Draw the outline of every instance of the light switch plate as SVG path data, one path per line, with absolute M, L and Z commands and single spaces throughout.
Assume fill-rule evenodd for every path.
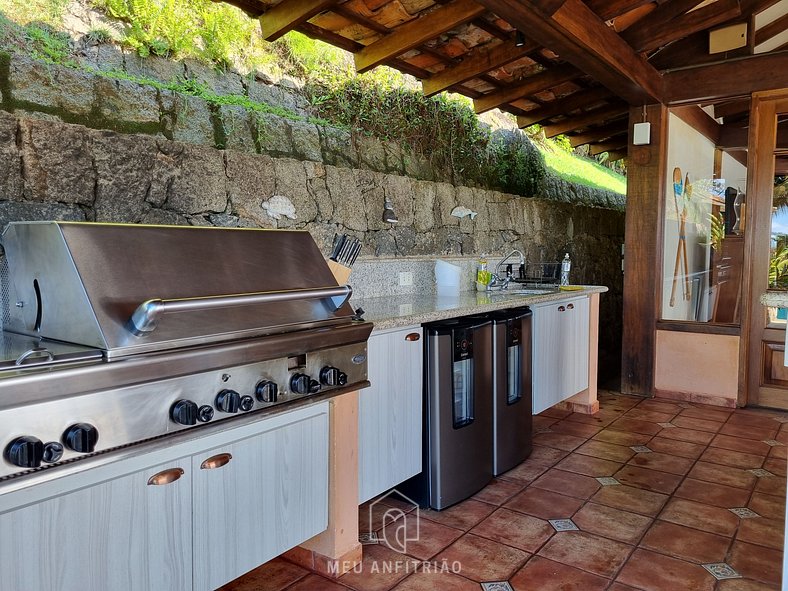
M 399 286 L 409 286 L 413 285 L 413 272 L 399 272 Z

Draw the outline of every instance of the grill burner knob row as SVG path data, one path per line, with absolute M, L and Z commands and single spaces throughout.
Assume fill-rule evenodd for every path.
M 77 423 L 68 428 L 63 436 L 63 441 L 68 448 L 79 453 L 92 453 L 95 449 L 99 436 L 98 430 L 94 426 L 87 423 Z
M 313 394 L 319 392 L 321 388 L 321 384 L 317 380 L 313 380 L 309 375 L 301 373 L 296 373 L 291 376 L 290 383 L 290 388 L 294 393 L 301 394 Z
M 254 405 L 254 399 L 249 395 L 241 397 L 240 402 L 240 406 L 241 410 L 246 411 L 251 411 Z
M 255 393 L 258 400 L 265 403 L 272 403 L 277 401 L 278 395 L 278 385 L 274 382 L 267 380 L 263 380 L 258 383 L 255 389 Z
M 220 392 L 217 396 L 215 405 L 219 411 L 226 413 L 237 413 L 241 405 L 241 397 L 239 393 L 233 390 L 225 389 Z
M 30 436 L 23 436 L 15 439 L 9 443 L 5 450 L 4 455 L 7 461 L 17 466 L 25 468 L 36 468 L 40 466 L 44 456 L 44 444 L 37 438 Z
M 320 374 L 320 381 L 323 385 L 332 386 L 343 386 L 347 384 L 348 377 L 346 373 L 342 372 L 337 367 L 327 366 L 321 369 Z
M 181 425 L 195 425 L 198 419 L 198 408 L 197 404 L 189 400 L 179 400 L 172 406 L 170 414 L 173 421 Z

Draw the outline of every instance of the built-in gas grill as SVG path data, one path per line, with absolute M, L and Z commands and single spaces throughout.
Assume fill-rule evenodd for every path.
M 306 231 L 234 229 L 50 222 L 11 223 L 3 234 L 4 260 L 2 300 L 4 358 L 0 364 L 0 487 L 35 472 L 54 475 L 63 467 L 143 446 L 202 426 L 214 432 L 218 423 L 254 413 L 260 414 L 367 386 L 366 341 L 373 326 L 356 318 L 348 300 L 352 289 L 338 285 L 311 236 Z

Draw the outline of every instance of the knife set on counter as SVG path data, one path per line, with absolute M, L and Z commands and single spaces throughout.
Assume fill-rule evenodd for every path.
M 346 283 L 351 272 L 351 267 L 355 262 L 361 250 L 362 246 L 360 240 L 354 237 L 343 234 L 335 237 L 330 255 L 327 262 L 339 284 Z

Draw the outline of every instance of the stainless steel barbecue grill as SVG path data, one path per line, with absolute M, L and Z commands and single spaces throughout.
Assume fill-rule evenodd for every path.
M 2 302 L 4 360 L 0 361 L 0 487 L 38 473 L 37 480 L 67 469 L 79 460 L 81 465 L 194 429 L 249 414 L 271 412 L 275 407 L 328 397 L 367 386 L 366 341 L 373 326 L 355 318 L 348 300 L 352 289 L 338 285 L 310 235 L 306 231 L 230 229 L 52 222 L 11 223 L 3 234 L 4 260 Z

